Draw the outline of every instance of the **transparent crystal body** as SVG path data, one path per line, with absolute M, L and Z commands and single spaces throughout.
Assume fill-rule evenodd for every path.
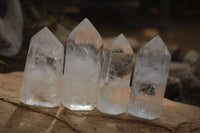
M 133 59 L 133 53 L 130 45 L 126 39 L 123 34 L 120 34 L 113 42 L 109 47 L 108 45 L 105 51 L 103 65 L 101 75 L 101 79 L 99 93 L 97 103 L 97 108 L 102 112 L 110 114 L 119 114 L 125 112 L 126 110 L 130 90 L 129 90 L 131 71 L 132 71 Z
M 102 48 L 102 39 L 96 30 L 93 26 L 89 21 L 88 19 L 85 19 L 73 30 L 68 39 L 67 50 L 66 55 L 65 68 L 63 84 L 63 89 L 62 104 L 66 107 L 72 110 L 91 110 L 96 106 L 96 102 L 99 85 L 99 81 L 101 68 Z
M 171 59 L 170 53 L 168 51 L 167 47 L 159 36 L 158 36 L 153 39 L 147 44 L 143 47 L 142 47 L 138 53 L 136 63 L 133 79 L 133 82 L 127 111 L 131 114 L 138 117 L 149 119 L 154 119 L 159 117 L 161 112 L 166 84 L 168 76 L 169 67 Z
M 48 29 L 48 28 L 45 27 L 35 35 L 33 36 L 31 40 L 27 57 L 22 86 L 21 94 L 20 98 L 22 102 L 26 104 L 33 105 L 48 107 L 54 107 L 60 105 L 61 101 L 61 87 L 63 66 L 64 52 L 64 48 L 63 46 Z

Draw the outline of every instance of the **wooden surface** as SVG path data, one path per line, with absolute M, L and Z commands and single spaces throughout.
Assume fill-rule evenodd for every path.
M 118 115 L 110 115 L 104 114 L 100 112 L 96 109 L 92 111 L 86 112 L 71 111 L 67 109 L 62 106 L 54 108 L 47 108 L 32 106 L 25 105 L 21 103 L 19 99 L 20 93 L 23 74 L 22 72 L 13 72 L 15 73 L 4 74 L 0 74 L 0 133 L 38 133 L 54 132 L 57 133 L 61 132 L 74 133 L 168 133 L 172 132 L 181 133 L 200 133 L 200 108 L 198 107 L 188 105 L 171 101 L 172 100 L 164 99 L 164 103 L 161 116 L 159 119 L 153 120 L 146 120 L 134 117 L 126 113 Z

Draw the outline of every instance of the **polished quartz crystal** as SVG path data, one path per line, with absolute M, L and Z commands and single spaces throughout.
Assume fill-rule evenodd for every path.
M 102 52 L 102 39 L 101 37 L 95 28 L 87 18 L 80 22 L 79 24 L 70 34 L 68 38 L 68 41 L 66 54 L 65 69 L 64 76 L 63 85 L 62 104 L 66 107 L 72 110 L 91 110 L 96 106 L 96 102 L 99 85 L 99 81 L 101 68 Z
M 161 112 L 163 101 L 164 94 L 168 76 L 169 67 L 171 59 L 170 53 L 169 52 L 165 44 L 159 36 L 157 36 L 154 38 L 147 44 L 139 50 L 137 57 L 135 69 L 133 79 L 132 87 L 127 111 L 131 114 L 138 117 L 149 119 L 154 119 L 159 117 Z
M 22 86 L 21 95 L 21 101 L 26 104 L 33 105 L 48 107 L 54 107 L 60 105 L 61 101 L 61 87 L 63 66 L 64 52 L 64 48 L 63 46 L 48 29 L 48 28 L 45 27 L 35 35 L 33 36 L 31 40 L 27 57 Z
M 126 38 L 125 38 L 123 34 L 120 34 L 117 38 L 116 37 L 111 45 L 107 45 L 105 51 L 103 65 L 101 75 L 101 79 L 99 93 L 97 103 L 97 108 L 102 112 L 110 114 L 119 114 L 125 112 L 128 101 L 129 93 L 130 78 L 133 65 L 133 53 L 130 45 Z

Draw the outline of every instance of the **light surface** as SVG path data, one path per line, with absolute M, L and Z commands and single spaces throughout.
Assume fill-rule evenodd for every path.
M 130 91 L 129 92 L 130 78 L 132 69 L 133 57 L 133 53 L 130 45 L 127 40 L 122 33 L 119 36 L 114 39 L 112 44 L 107 47 L 105 52 L 103 65 L 101 75 L 101 81 L 97 104 L 97 107 L 101 112 L 111 114 L 119 114 L 125 112 L 127 107 L 128 99 Z
M 92 110 L 96 105 L 97 96 L 99 85 L 99 80 L 101 68 L 102 50 L 102 39 L 101 37 L 94 27 L 89 21 L 88 19 L 84 19 L 71 33 L 69 36 L 66 55 L 65 68 L 64 76 L 63 85 L 62 104 L 66 107 L 72 110 Z
M 21 93 L 21 97 L 20 98 L 23 103 L 33 105 L 48 107 L 54 107 L 60 105 L 61 101 L 61 89 L 62 73 L 63 67 L 64 49 L 63 45 L 59 42 L 51 32 L 45 27 L 35 35 L 32 37 L 27 57 L 23 80 Z
M 140 50 L 138 53 L 136 63 L 133 79 L 131 92 L 127 111 L 131 114 L 142 118 L 150 119 L 154 119 L 159 117 L 161 112 L 163 101 L 164 94 L 167 81 L 169 68 L 171 57 L 165 44 L 159 36 L 157 36 L 142 48 Z

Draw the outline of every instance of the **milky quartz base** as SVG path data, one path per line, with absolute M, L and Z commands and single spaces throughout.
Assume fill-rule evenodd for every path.
M 34 36 L 32 37 L 27 57 L 23 80 L 21 93 L 21 97 L 20 98 L 22 102 L 26 104 L 33 105 L 48 107 L 54 107 L 60 105 L 61 101 L 61 88 L 62 74 L 63 68 L 64 48 L 62 44 L 61 44 L 47 28 L 44 28 Z
M 120 35 L 114 39 L 113 43 L 109 46 L 106 47 L 106 50 L 104 56 L 103 66 L 101 74 L 101 81 L 97 103 L 97 107 L 100 111 L 104 113 L 117 115 L 126 111 L 126 109 L 130 92 L 129 87 L 130 83 L 130 79 L 133 61 L 133 53 L 130 45 L 126 39 L 123 34 Z
M 133 83 L 130 96 L 127 112 L 135 116 L 147 119 L 154 119 L 159 117 L 161 112 L 166 84 L 167 81 L 169 68 L 171 57 L 166 46 L 159 36 L 157 36 L 142 48 L 140 50 L 138 53 L 136 63 L 135 70 L 133 78 Z
M 99 77 L 101 69 L 102 47 L 102 40 L 100 36 L 88 19 L 84 19 L 72 32 L 69 37 L 68 40 L 67 50 L 66 55 L 65 68 L 63 84 L 63 89 L 62 104 L 66 107 L 72 110 L 92 110 L 96 105 L 97 96 L 99 85 Z
M 130 91 L 129 89 L 130 79 L 126 79 L 122 80 L 123 79 L 119 79 L 109 82 L 105 83 L 102 88 L 100 88 L 97 105 L 98 110 L 99 110 L 104 113 L 111 114 L 115 115 L 120 114 L 126 111 L 127 103 L 128 103 L 128 99 Z

